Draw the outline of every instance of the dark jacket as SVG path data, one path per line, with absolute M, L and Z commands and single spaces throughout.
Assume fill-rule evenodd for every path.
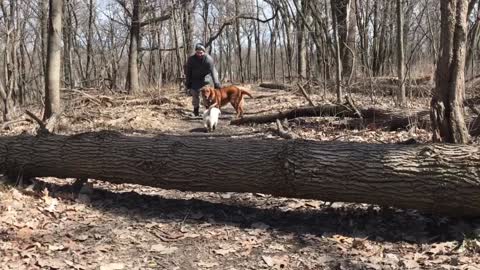
M 193 89 L 197 90 L 206 85 L 210 83 L 210 76 L 213 80 L 213 84 L 215 88 L 220 88 L 220 83 L 218 79 L 218 75 L 212 57 L 206 54 L 201 58 L 199 58 L 195 55 L 190 56 L 187 61 L 185 68 L 186 82 L 185 86 L 189 89 Z

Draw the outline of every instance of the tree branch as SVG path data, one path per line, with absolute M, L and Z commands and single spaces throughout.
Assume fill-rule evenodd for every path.
M 272 17 L 267 19 L 263 20 L 259 18 L 250 16 L 245 14 L 241 14 L 228 19 L 224 22 L 216 34 L 210 37 L 208 41 L 206 42 L 205 47 L 209 47 L 221 34 L 226 26 L 233 24 L 237 19 L 242 19 L 253 20 L 258 21 L 262 23 L 266 23 L 276 18 L 279 10 L 279 6 L 278 8 L 277 6 Z
M 153 46 L 155 47 L 143 47 L 138 50 L 143 51 L 152 51 L 156 50 L 163 51 L 174 51 L 178 49 L 182 49 L 185 47 L 181 46 L 177 48 L 160 48 L 157 46 Z
M 140 27 L 143 27 L 152 24 L 160 22 L 165 21 L 171 18 L 171 12 L 167 13 L 169 14 L 161 15 L 161 16 L 146 20 L 147 21 L 140 22 Z
M 129 17 L 132 17 L 132 15 L 130 11 L 128 9 L 125 1 L 123 0 L 114 0 L 122 7 Z

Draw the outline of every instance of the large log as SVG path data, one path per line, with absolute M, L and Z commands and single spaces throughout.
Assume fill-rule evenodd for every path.
M 0 137 L 0 172 L 11 176 L 40 177 L 50 176 L 64 178 L 70 177 L 99 179 L 115 183 L 132 183 L 169 189 L 217 192 L 255 192 L 290 197 L 318 199 L 332 201 L 358 202 L 417 209 L 451 215 L 476 216 L 480 215 L 480 158 L 479 145 L 411 145 L 348 143 L 331 143 L 297 140 L 230 139 L 222 138 L 211 139 L 173 136 L 145 137 L 131 137 L 107 131 L 66 136 L 61 135 Z

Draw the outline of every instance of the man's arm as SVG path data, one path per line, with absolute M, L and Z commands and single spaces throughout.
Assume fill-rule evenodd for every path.
M 217 89 L 221 88 L 221 85 L 218 78 L 218 74 L 212 57 L 209 57 L 208 60 L 209 67 L 211 76 L 214 84 L 214 88 Z
M 185 87 L 188 89 L 192 88 L 191 87 L 192 82 L 191 81 L 191 65 L 190 58 L 188 58 L 186 63 L 184 67 L 184 71 L 186 79 L 185 83 Z

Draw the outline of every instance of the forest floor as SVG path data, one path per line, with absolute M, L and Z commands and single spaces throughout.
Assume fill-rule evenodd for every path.
M 268 269 L 480 269 L 480 220 L 451 218 L 405 210 L 361 204 L 282 198 L 262 194 L 183 192 L 127 184 L 117 185 L 91 179 L 78 193 L 71 192 L 70 185 L 75 179 L 39 178 L 34 187 L 20 187 L 0 182 L 0 269 L 219 269 L 223 270 Z M 109 129 L 136 136 L 154 136 L 158 134 L 194 134 L 198 136 L 247 136 L 282 140 L 276 134 L 276 123 L 238 126 L 231 126 L 228 121 L 234 117 L 233 109 L 229 104 L 224 108 L 218 129 L 214 135 L 204 133 L 201 119 L 191 119 L 190 98 L 177 90 L 171 89 L 135 97 L 110 93 L 64 91 L 63 96 L 66 109 L 60 123 L 59 133 L 66 134 Z M 388 131 L 372 127 L 361 129 L 348 128 L 341 120 L 331 117 L 305 117 L 288 121 L 289 132 L 305 139 L 327 141 L 349 141 L 375 143 L 399 143 L 413 138 L 419 143 L 429 142 L 431 133 L 415 127 L 408 130 Z M 283 91 L 252 87 L 253 99 L 246 99 L 246 116 L 271 112 L 308 105 L 304 97 L 296 91 Z M 21 121 L 13 122 L 0 131 L 0 135 L 34 134 L 38 125 L 22 115 Z M 392 98 L 352 95 L 359 107 L 393 108 Z M 429 99 L 417 98 L 408 110 L 428 110 Z M 325 104 L 334 100 L 334 96 L 311 95 L 315 103 Z M 29 107 L 34 114 L 41 115 L 39 107 Z

